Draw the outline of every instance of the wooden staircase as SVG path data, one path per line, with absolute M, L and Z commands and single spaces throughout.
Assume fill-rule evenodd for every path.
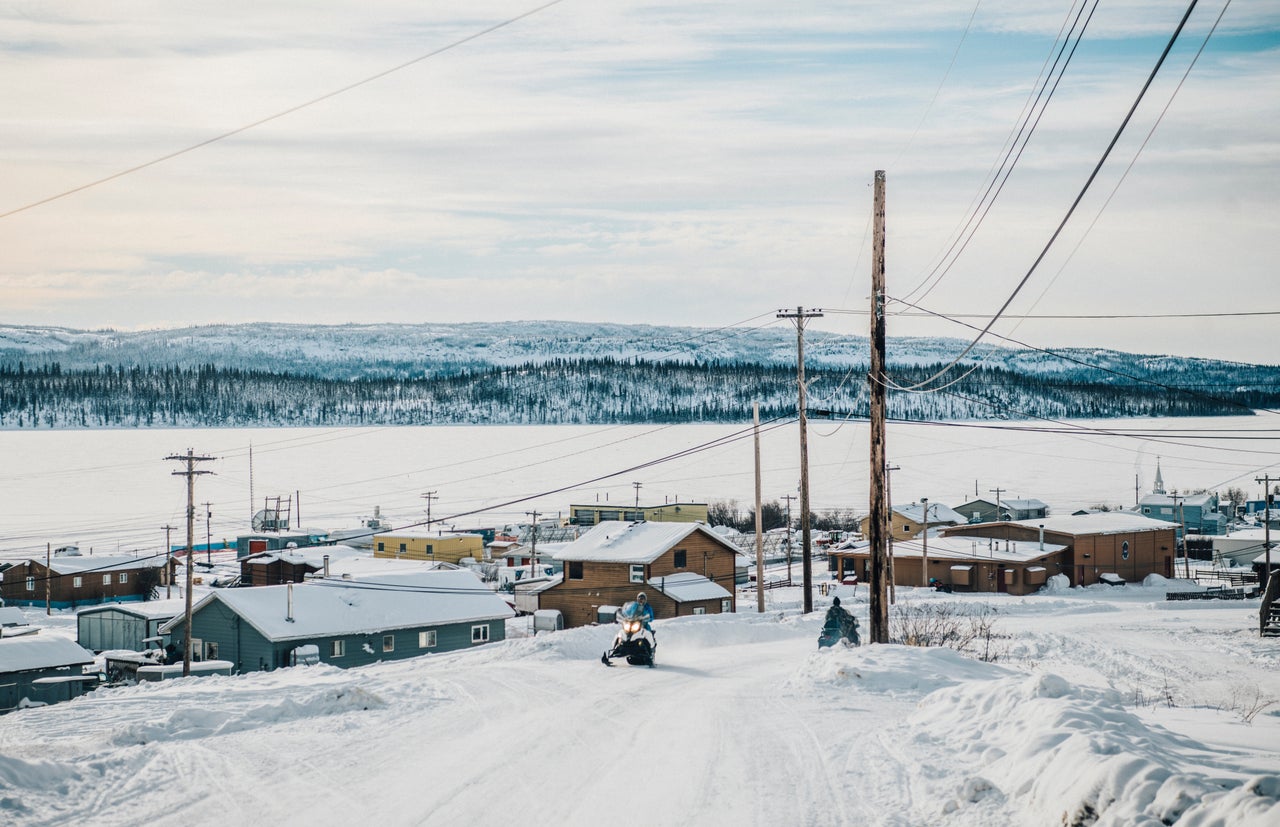
M 1261 603 L 1259 615 L 1260 623 L 1260 635 L 1266 637 L 1280 637 L 1280 572 L 1272 571 L 1267 579 L 1266 590 Z

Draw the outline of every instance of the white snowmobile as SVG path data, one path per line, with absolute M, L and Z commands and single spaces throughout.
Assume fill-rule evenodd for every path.
M 646 624 L 645 613 L 637 602 L 631 601 L 624 604 L 617 614 L 617 619 L 621 626 L 610 650 L 602 654 L 601 661 L 607 666 L 612 666 L 611 658 L 625 658 L 628 664 L 654 666 L 654 659 L 656 652 L 656 639 L 653 632 Z

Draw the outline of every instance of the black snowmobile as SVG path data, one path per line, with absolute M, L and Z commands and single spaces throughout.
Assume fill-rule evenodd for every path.
M 646 627 L 645 614 L 636 601 L 629 601 L 617 612 L 617 619 L 621 626 L 610 650 L 602 654 L 601 661 L 607 666 L 612 666 L 611 658 L 625 658 L 628 664 L 653 666 L 656 652 L 656 639 L 652 630 Z
M 819 648 L 832 647 L 843 640 L 849 645 L 858 646 L 860 642 L 858 631 L 858 623 L 855 617 L 842 607 L 837 596 L 828 611 L 818 641 Z

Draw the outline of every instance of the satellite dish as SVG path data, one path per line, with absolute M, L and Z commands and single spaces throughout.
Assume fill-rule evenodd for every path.
M 252 530 L 258 532 L 266 530 L 269 523 L 274 527 L 277 520 L 275 512 L 265 509 L 257 512 L 253 517 L 251 522 Z

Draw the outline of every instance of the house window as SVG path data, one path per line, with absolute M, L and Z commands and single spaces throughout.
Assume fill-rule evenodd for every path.
M 399 554 L 406 554 L 406 543 L 400 543 L 398 551 Z
M 644 583 L 644 564 L 632 564 L 630 567 L 630 583 Z
M 377 551 L 385 551 L 385 543 L 383 542 L 378 542 L 377 545 Z
M 489 628 L 488 624 L 472 626 L 472 643 L 481 643 L 488 642 L 490 638 L 489 633 Z
M 584 577 L 582 561 L 570 561 L 568 564 L 568 578 L 572 580 L 580 580 Z
M 345 656 L 345 640 L 335 640 L 331 642 L 331 657 L 337 658 Z
M 732 604 L 730 599 L 722 599 L 721 606 L 721 613 L 730 613 L 732 610 Z
M 119 574 L 118 582 L 121 584 L 124 584 L 128 582 L 128 574 L 123 572 Z
M 74 576 L 73 579 L 73 587 L 78 589 L 82 587 L 83 583 L 83 578 L 80 576 Z
M 421 631 L 418 636 L 420 648 L 433 648 L 437 646 L 437 630 Z
M 624 520 L 635 522 L 644 520 L 644 515 L 642 511 L 626 511 L 624 514 Z
M 35 577 L 26 577 L 26 591 L 34 591 L 35 587 Z
M 426 554 L 433 556 L 434 552 L 433 551 L 433 546 L 430 544 L 426 544 Z
M 686 568 L 687 562 L 687 550 L 675 550 L 673 557 L 674 557 L 673 564 L 675 568 L 681 569 Z
M 102 576 L 102 582 L 104 586 L 111 585 L 112 581 L 112 575 L 108 573 Z
M 706 608 L 701 606 L 697 607 L 694 607 L 692 613 L 695 615 L 706 615 Z
M 1144 514 L 1149 514 L 1152 512 L 1151 511 L 1150 507 L 1143 507 L 1142 512 Z
M 611 510 L 609 511 L 601 511 L 599 514 L 601 522 L 608 521 L 618 521 L 620 516 L 620 512 L 616 510 Z
M 206 642 L 204 645 L 204 656 L 206 660 L 214 660 L 218 658 L 219 651 L 218 642 Z
M 204 649 L 203 641 L 201 639 L 192 637 L 191 642 L 191 650 L 193 660 L 200 661 L 203 655 Z
M 383 636 L 382 643 L 382 652 L 393 652 L 395 647 L 395 642 L 394 635 L 389 634 Z

